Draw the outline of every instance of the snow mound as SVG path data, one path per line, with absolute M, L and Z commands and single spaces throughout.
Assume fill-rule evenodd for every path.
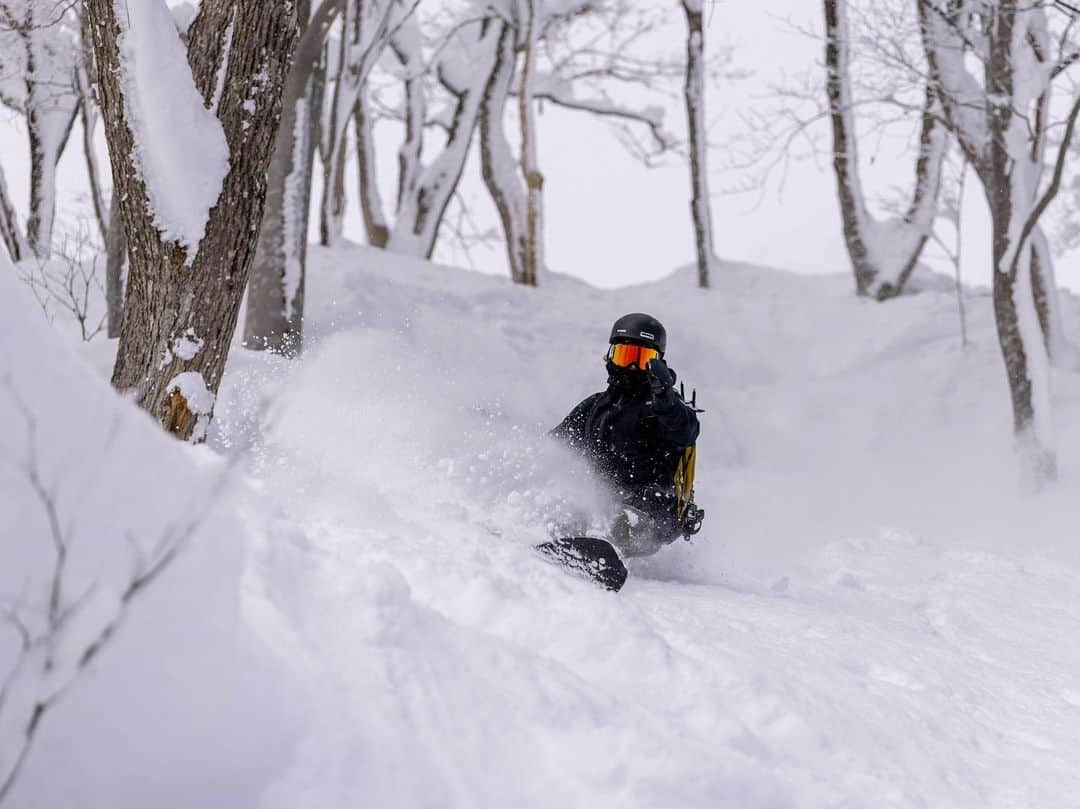
M 108 646 L 48 710 L 9 802 L 30 809 L 67 805 L 101 809 L 249 805 L 272 770 L 280 766 L 290 730 L 294 726 L 280 680 L 268 666 L 256 636 L 245 625 L 240 594 L 245 558 L 242 527 L 235 517 L 235 485 L 225 478 L 226 465 L 211 453 L 177 443 L 74 356 L 49 327 L 30 293 L 0 259 L 0 417 L 5 425 L 0 443 L 0 694 L 0 768 L 10 762 L 23 726 L 12 727 L 20 701 L 38 699 L 64 685 L 77 660 L 72 653 L 113 618 L 130 579 L 170 538 L 197 524 L 175 560 L 131 603 Z M 49 678 L 29 677 L 15 667 L 20 654 L 19 632 L 8 617 L 15 614 L 35 634 L 44 630 L 55 562 L 54 530 L 61 531 L 68 551 L 58 605 L 75 615 L 55 649 Z M 51 527 L 47 499 L 55 509 L 55 529 Z

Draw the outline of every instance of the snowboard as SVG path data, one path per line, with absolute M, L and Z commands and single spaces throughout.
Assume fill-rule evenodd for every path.
M 583 536 L 559 538 L 536 546 L 543 555 L 600 584 L 610 591 L 617 592 L 624 585 L 628 574 L 627 569 L 612 545 L 604 539 Z

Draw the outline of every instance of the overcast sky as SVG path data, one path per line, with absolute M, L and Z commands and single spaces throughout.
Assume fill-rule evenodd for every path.
M 693 259 L 687 167 L 675 157 L 659 168 L 647 169 L 630 157 L 602 122 L 548 107 L 541 112 L 539 137 L 542 168 L 545 174 L 546 251 L 548 267 L 605 287 L 640 282 L 665 275 Z M 719 170 L 724 155 L 717 148 L 711 156 L 716 249 L 721 258 L 746 261 L 809 273 L 850 271 L 841 235 L 833 175 L 826 159 L 791 163 L 781 186 L 779 172 L 763 193 L 732 195 L 721 191 L 740 182 L 740 176 Z M 821 4 L 813 0 L 770 0 L 766 3 L 720 0 L 709 10 L 708 45 L 714 52 L 730 46 L 736 68 L 750 73 L 750 78 L 722 82 L 710 88 L 708 118 L 714 122 L 713 140 L 721 143 L 741 131 L 740 111 L 766 108 L 773 103 L 769 88 L 779 82 L 821 72 L 821 43 L 792 30 L 791 24 L 820 29 Z M 965 209 L 965 278 L 984 284 L 989 280 L 989 249 L 985 207 L 976 184 L 970 182 Z M 26 199 L 27 166 L 25 138 L 11 112 L 0 112 L 0 148 L 11 191 L 21 203 Z M 60 166 L 62 222 L 90 212 L 77 130 Z M 461 190 L 482 224 L 495 225 L 494 212 L 474 166 L 470 166 Z M 914 168 L 911 155 L 884 156 L 875 166 L 874 179 L 907 186 Z M 474 251 L 472 259 L 481 270 L 505 273 L 505 258 L 500 245 Z M 1059 282 L 1080 291 L 1075 256 L 1058 262 Z M 672 49 L 681 51 L 682 13 L 673 1 Z M 357 210 L 347 217 L 347 234 L 359 240 L 362 230 Z M 392 199 L 394 158 L 384 159 L 388 199 Z M 679 109 L 675 107 L 668 127 L 681 134 L 686 128 Z M 465 257 L 440 249 L 437 258 L 463 263 Z M 348 182 L 355 183 L 355 171 L 347 171 Z M 99 127 L 99 149 L 105 154 Z M 382 154 L 392 154 L 392 142 Z

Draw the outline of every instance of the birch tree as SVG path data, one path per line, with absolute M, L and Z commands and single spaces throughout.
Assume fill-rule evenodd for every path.
M 78 98 L 73 82 L 78 55 L 78 24 L 71 4 L 59 4 L 42 0 L 0 0 L 0 49 L 7 55 L 0 73 L 0 101 L 26 118 L 31 170 L 29 212 L 26 223 L 25 240 L 30 250 L 39 257 L 47 257 L 51 243 L 56 207 L 56 168 L 69 138 L 78 108 Z
M 515 283 L 528 284 L 528 243 L 525 196 L 522 182 L 518 179 L 513 150 L 505 132 L 504 117 L 516 70 L 516 30 L 511 26 L 505 25 L 496 48 L 494 68 L 485 87 L 480 117 L 479 138 L 482 177 L 491 197 L 501 221 L 511 278 Z
M 692 195 L 690 204 L 695 240 L 699 287 L 708 288 L 710 281 L 711 269 L 715 261 L 711 207 L 708 182 L 707 135 L 705 116 L 705 77 L 706 67 L 704 26 L 701 0 L 682 0 L 681 4 L 687 21 L 687 50 L 684 95 L 688 124 L 689 156 Z
M 266 190 L 266 172 L 280 118 L 282 93 L 299 26 L 293 4 L 267 4 L 258 0 L 204 0 L 187 33 L 187 57 L 163 0 L 124 5 L 110 0 L 87 0 L 107 139 L 129 254 L 128 290 L 113 382 L 179 438 L 202 440 L 209 422 L 255 250 Z
M 926 52 L 946 120 L 984 190 L 992 217 L 993 295 L 997 330 L 1009 385 L 1014 427 L 1025 468 L 1036 483 L 1054 479 L 1056 471 L 1050 388 L 1050 355 L 1062 345 L 1056 283 L 1039 221 L 1059 189 L 1080 105 L 1080 94 L 1070 91 L 1068 115 L 1054 114 L 1053 95 L 1055 80 L 1064 75 L 1080 56 L 1080 50 L 1070 38 L 1071 19 L 1056 36 L 1051 32 L 1046 3 L 1011 0 L 919 0 L 918 5 Z M 1064 129 L 1048 167 L 1049 131 Z
M 851 73 L 852 41 L 848 0 L 824 0 L 826 87 L 832 138 L 832 160 L 838 191 L 845 242 L 854 272 L 857 294 L 883 301 L 900 294 L 915 267 L 931 234 L 938 207 L 942 171 L 948 148 L 948 130 L 941 121 L 941 110 L 935 86 L 925 78 L 925 70 L 918 67 L 925 100 L 920 111 L 921 122 L 913 192 L 909 206 L 902 216 L 883 221 L 875 218 L 870 211 L 860 175 L 856 125 L 856 101 Z M 903 28 L 891 30 L 894 40 L 867 38 L 863 47 L 886 49 L 893 54 L 902 50 Z
M 526 189 L 525 239 L 524 243 L 522 283 L 536 287 L 543 262 L 542 221 L 543 185 L 544 179 L 539 167 L 534 91 L 540 20 L 537 11 L 538 0 L 521 0 L 518 4 L 518 17 L 523 28 L 524 49 L 519 94 L 519 123 L 521 134 L 521 153 L 520 166 Z
M 96 92 L 97 77 L 85 5 L 79 5 L 79 53 L 73 68 L 73 78 L 82 132 L 82 147 L 94 214 L 103 244 L 108 242 L 109 215 L 101 180 L 101 175 L 94 143 L 94 138 L 100 116 Z

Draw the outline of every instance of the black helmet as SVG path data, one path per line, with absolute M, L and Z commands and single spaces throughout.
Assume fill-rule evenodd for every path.
M 652 316 L 642 313 L 631 313 L 618 318 L 613 325 L 609 339 L 610 343 L 628 342 L 647 346 L 656 349 L 662 354 L 666 352 L 666 331 L 663 325 Z

